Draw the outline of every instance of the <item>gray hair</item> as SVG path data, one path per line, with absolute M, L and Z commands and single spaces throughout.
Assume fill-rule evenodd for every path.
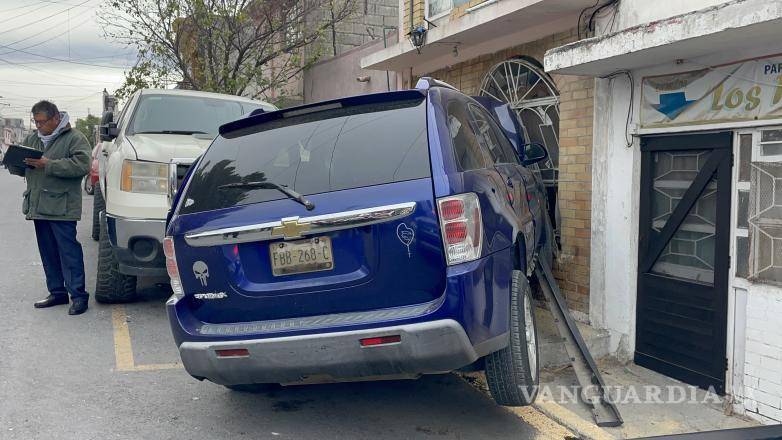
M 31 112 L 33 115 L 41 113 L 46 114 L 47 118 L 52 118 L 60 113 L 57 106 L 53 103 L 49 101 L 45 100 L 41 100 L 33 106 Z

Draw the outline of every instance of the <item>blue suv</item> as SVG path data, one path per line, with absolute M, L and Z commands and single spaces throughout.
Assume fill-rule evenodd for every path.
M 498 404 L 523 405 L 533 402 L 538 384 L 538 346 L 529 278 L 540 258 L 551 259 L 551 231 L 544 189 L 535 171 L 526 167 L 547 157 L 542 145 L 524 143 L 519 119 L 507 105 L 485 98 L 470 98 L 444 83 L 425 78 L 412 90 L 357 96 L 254 115 L 222 126 L 218 137 L 190 170 L 174 200 L 164 245 L 173 296 L 166 302 L 171 328 L 188 374 L 236 389 L 261 384 L 295 384 L 373 379 L 413 378 L 465 368 L 485 368 L 490 391 Z

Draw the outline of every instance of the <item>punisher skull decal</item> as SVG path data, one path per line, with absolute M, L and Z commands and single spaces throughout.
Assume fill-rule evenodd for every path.
M 193 265 L 193 271 L 195 278 L 199 280 L 203 287 L 206 287 L 208 283 L 209 269 L 207 265 L 202 261 L 196 261 Z

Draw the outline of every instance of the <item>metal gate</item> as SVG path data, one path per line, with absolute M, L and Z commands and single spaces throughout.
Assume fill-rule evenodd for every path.
M 635 363 L 702 388 L 712 387 L 722 395 L 725 389 L 727 309 L 729 254 L 732 132 L 707 134 L 651 137 L 643 138 L 641 143 L 642 157 L 639 233 L 639 265 Z
M 559 93 L 553 81 L 537 60 L 522 56 L 503 61 L 493 66 L 484 76 L 480 89 L 480 94 L 508 103 L 517 113 L 522 122 L 526 142 L 540 143 L 546 147 L 549 156 L 543 163 L 531 165 L 529 168 L 538 173 L 543 182 L 547 192 L 550 217 L 558 237 L 560 225 L 557 204 L 557 189 L 559 181 Z

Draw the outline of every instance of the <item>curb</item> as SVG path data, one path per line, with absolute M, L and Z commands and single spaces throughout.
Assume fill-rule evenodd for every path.
M 591 440 L 616 440 L 616 437 L 590 422 L 583 419 L 575 413 L 552 401 L 538 399 L 532 406 L 545 415 L 576 434 L 582 439 Z

